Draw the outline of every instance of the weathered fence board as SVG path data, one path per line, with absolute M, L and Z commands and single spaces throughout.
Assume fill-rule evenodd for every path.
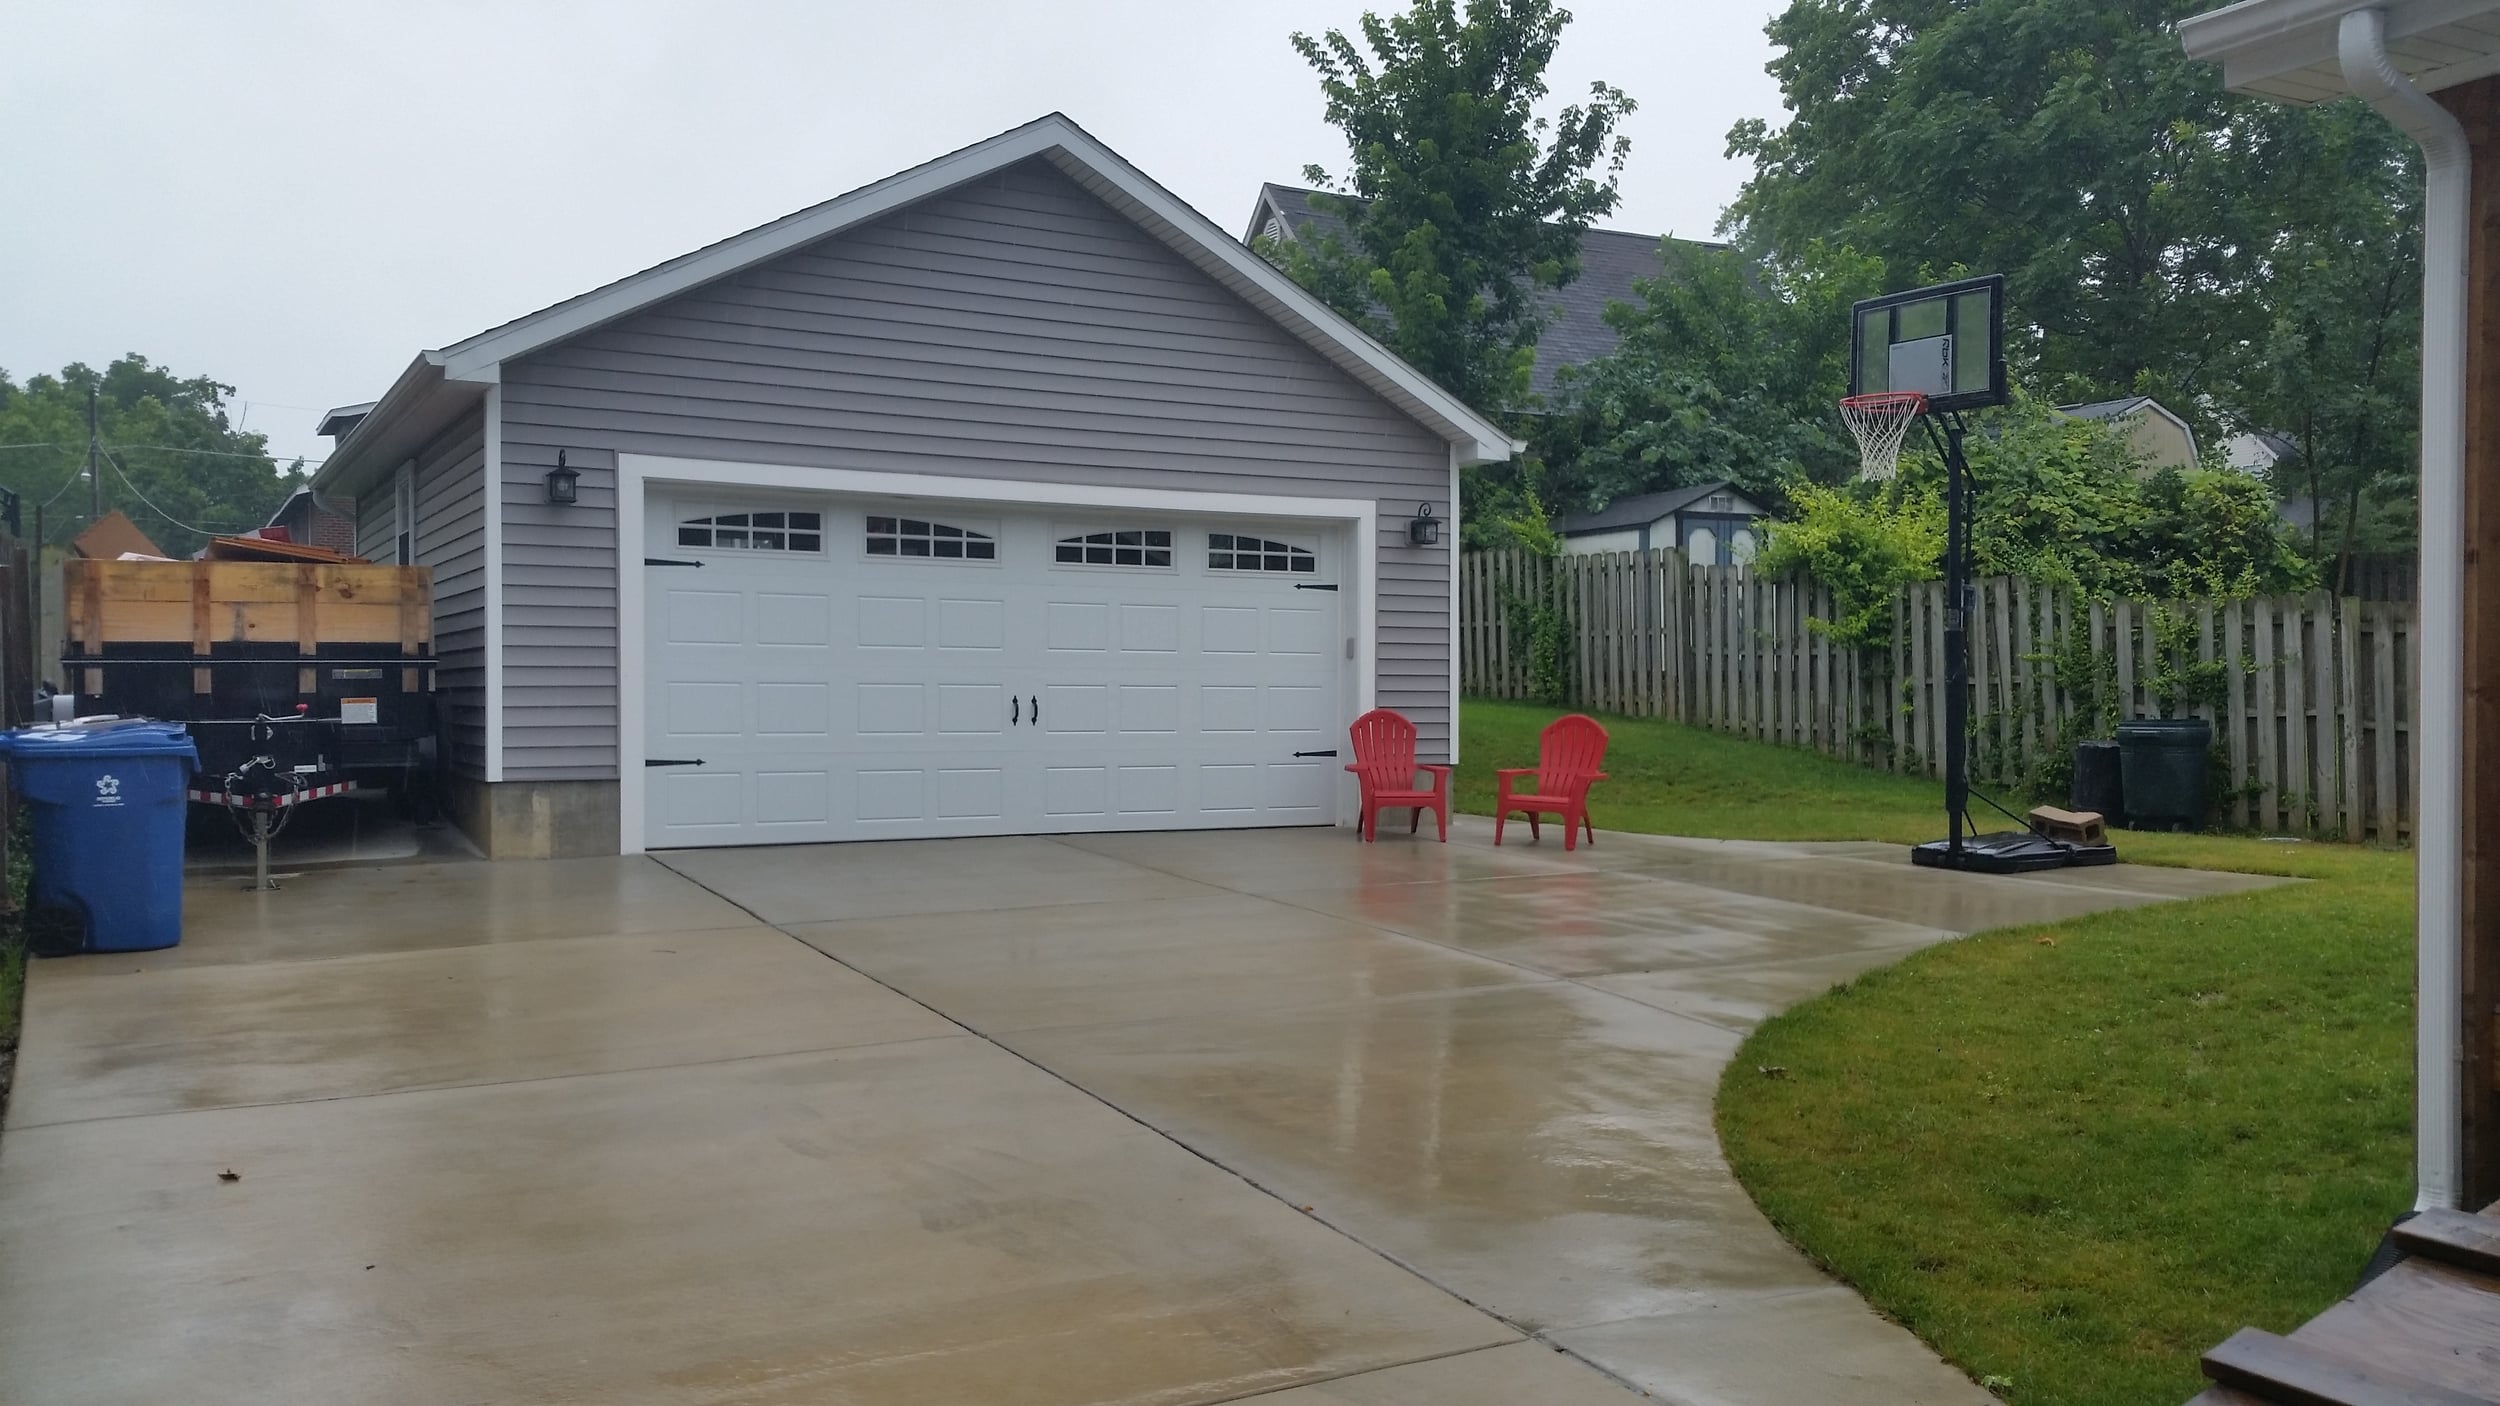
M 2002 578 L 1975 583 L 1970 621 L 1973 778 L 1994 787 L 2022 784 L 2087 733 L 2104 736 L 2121 718 L 2170 715 L 2207 719 L 2229 783 L 2215 814 L 2236 827 L 2394 842 L 2409 835 L 2416 763 L 2409 733 L 2418 651 L 2409 603 L 2314 595 L 2228 602 L 2083 601 L 2040 583 Z M 1908 585 L 1892 603 L 1890 640 L 1871 649 L 1837 645 L 1822 627 L 1836 607 L 1822 587 L 1692 564 L 1678 551 L 1546 558 L 1507 552 L 1465 554 L 1459 593 L 1462 688 L 1472 695 L 1520 699 L 1536 695 L 1538 617 L 1559 626 L 1563 655 L 1545 664 L 1576 707 L 1679 720 L 1745 737 L 1803 747 L 1894 771 L 1939 774 L 1945 733 L 1944 630 L 1949 603 L 1939 582 Z M 2060 664 L 2088 659 L 2095 677 L 2063 677 Z

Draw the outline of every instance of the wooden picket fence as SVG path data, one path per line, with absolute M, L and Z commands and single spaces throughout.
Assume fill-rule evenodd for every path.
M 2216 818 L 2241 829 L 2397 842 L 2409 835 L 2414 792 L 2410 730 L 2418 666 L 2412 603 L 2308 595 L 2222 602 L 2092 601 L 2017 578 L 1975 583 L 1972 640 L 1972 778 L 1983 787 L 2015 791 L 2087 736 L 2107 736 L 2118 719 L 2189 715 L 2207 720 L 2235 785 L 2216 799 Z M 1691 567 L 1677 551 L 1544 558 L 1519 552 L 1468 553 L 1461 562 L 1461 687 L 1472 695 L 1520 699 L 1538 695 L 1530 611 L 1548 606 L 1560 640 L 1558 700 L 1580 708 L 1678 721 L 1907 773 L 1937 775 L 1942 754 L 1945 595 L 1941 582 L 1912 584 L 1893 602 L 1891 644 L 1877 651 L 1835 644 L 1817 624 L 1833 617 L 1830 593 L 1810 583 L 1768 578 L 1740 568 Z

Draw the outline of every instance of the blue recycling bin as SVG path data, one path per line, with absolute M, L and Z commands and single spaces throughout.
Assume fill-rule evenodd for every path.
M 0 732 L 14 788 L 30 807 L 32 877 L 31 905 L 39 915 L 48 909 L 74 920 L 82 936 L 76 944 L 50 943 L 51 950 L 130 951 L 170 948 L 180 941 L 187 781 L 198 766 L 195 746 L 182 725 L 135 719 Z

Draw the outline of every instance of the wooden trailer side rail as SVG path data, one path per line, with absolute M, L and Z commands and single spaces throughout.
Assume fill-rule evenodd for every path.
M 218 561 L 130 562 L 73 559 L 63 565 L 68 642 L 78 657 L 97 657 L 114 644 L 184 644 L 203 664 L 192 671 L 195 693 L 212 690 L 206 664 L 221 644 L 292 644 L 308 660 L 324 645 L 365 642 L 415 658 L 431 653 L 430 569 L 416 566 Z M 413 692 L 424 686 L 418 669 L 403 670 L 403 688 Z M 314 670 L 308 663 L 298 674 L 301 692 L 314 692 Z M 100 671 L 90 668 L 80 692 L 101 692 Z

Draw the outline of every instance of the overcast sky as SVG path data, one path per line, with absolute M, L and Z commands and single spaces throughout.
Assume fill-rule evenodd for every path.
M 1058 109 L 1235 234 L 1262 180 L 1293 181 L 1310 161 L 1341 170 L 1344 150 L 1288 34 L 1354 24 L 1363 0 L 880 0 L 534 3 L 0 0 L 0 118 L 10 133 L 12 176 L 0 201 L 0 366 L 16 377 L 129 352 L 237 385 L 247 421 L 283 454 L 325 452 L 313 429 L 321 408 L 378 397 L 412 356 Z M 1615 228 L 1706 236 L 1744 174 L 1724 157 L 1725 132 L 1740 117 L 1781 115 L 1762 31 L 1771 0 L 1579 0 L 1550 79 L 1558 102 L 1603 77 L 1639 101 Z

